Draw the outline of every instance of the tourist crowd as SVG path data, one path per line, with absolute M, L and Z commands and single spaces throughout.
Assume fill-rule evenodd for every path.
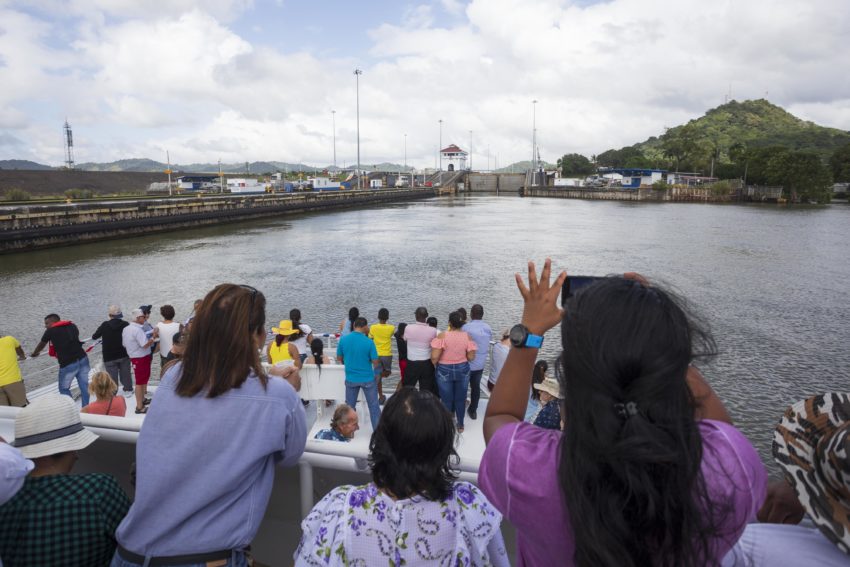
M 334 357 L 294 308 L 266 337 L 266 296 L 249 285 L 219 284 L 181 325 L 172 306 L 162 306 L 160 324 L 149 324 L 151 306 L 142 305 L 126 323 L 117 305 L 92 337 L 102 339 L 104 371 L 92 372 L 75 324 L 51 313 L 45 320 L 45 331 L 32 357 L 49 345 L 59 364 L 59 395 L 42 396 L 28 404 L 17 361 L 26 357 L 20 342 L 7 335 L 0 340 L 0 404 L 18 406 L 13 445 L 0 442 L 0 557 L 5 565 L 250 566 L 250 548 L 269 503 L 276 466 L 294 466 L 305 450 L 308 434 L 304 401 L 299 398 L 303 371 L 341 364 L 345 377 L 344 402 L 335 406 L 328 427 L 313 435 L 323 442 L 349 442 L 361 428 L 356 402 L 362 392 L 373 430 L 369 443 L 369 484 L 333 488 L 306 516 L 294 558 L 279 558 L 276 564 L 315 565 L 468 565 L 687 566 L 850 565 L 850 393 L 824 393 L 789 406 L 774 433 L 773 455 L 785 478 L 769 483 L 763 462 L 694 363 L 715 355 L 714 341 L 678 296 L 636 274 L 604 278 L 557 305 L 566 273 L 554 276 L 548 259 L 540 273 L 529 263 L 527 278 L 516 277 L 524 308 L 518 324 L 494 335 L 480 304 L 450 312 L 444 331 L 422 306 L 413 311 L 414 322 L 392 325 L 388 310 L 381 307 L 372 326 L 355 306 L 341 323 Z M 70 391 L 73 379 L 79 386 L 84 412 L 118 416 L 147 413 L 137 440 L 133 502 L 113 476 L 99 473 L 71 475 L 77 454 L 98 438 L 83 425 Z M 468 418 L 476 421 L 489 352 L 488 399 L 482 421 L 485 448 L 476 485 L 458 479 L 456 444 Z M 548 330 L 560 325 L 561 355 L 551 363 L 537 357 Z M 152 400 L 146 395 L 153 354 L 159 352 L 162 377 Z M 516 529 L 516 555 L 511 559 L 500 531 L 503 518 Z M 383 388 L 392 371 L 395 340 L 400 382 L 392 395 Z

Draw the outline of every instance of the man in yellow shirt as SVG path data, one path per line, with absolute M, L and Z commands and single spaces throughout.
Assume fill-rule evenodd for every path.
M 25 360 L 26 356 L 18 340 L 11 336 L 0 337 L 0 406 L 10 406 L 23 407 L 27 405 L 26 391 L 23 382 L 18 360 Z
M 375 379 L 378 385 L 379 402 L 382 404 L 387 400 L 382 391 L 382 380 L 391 375 L 392 359 L 392 339 L 395 329 L 394 325 L 386 324 L 389 317 L 388 309 L 380 308 L 378 314 L 379 323 L 371 325 L 368 336 L 374 341 L 378 356 L 379 362 L 375 369 Z

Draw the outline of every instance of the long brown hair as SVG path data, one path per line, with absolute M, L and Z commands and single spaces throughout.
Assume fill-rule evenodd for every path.
M 194 396 L 203 390 L 207 390 L 207 397 L 213 398 L 241 385 L 247 378 L 250 371 L 254 371 L 265 388 L 268 379 L 263 369 L 255 342 L 257 334 L 262 332 L 265 324 L 265 296 L 252 287 L 232 284 L 220 284 L 207 294 L 195 316 L 182 359 L 181 375 L 177 382 L 176 393 L 181 396 Z

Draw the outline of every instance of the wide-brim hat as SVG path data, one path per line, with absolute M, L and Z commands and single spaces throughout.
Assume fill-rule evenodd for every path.
M 287 336 L 300 332 L 300 329 L 294 329 L 293 324 L 291 320 L 281 320 L 278 327 L 273 327 L 271 331 L 275 334 Z
M 20 411 L 15 420 L 15 439 L 13 445 L 20 450 L 24 457 L 31 459 L 53 455 L 69 451 L 82 450 L 96 440 L 98 436 L 84 428 L 80 419 L 80 414 L 73 400 L 69 396 L 54 394 L 38 398 Z
M 563 399 L 563 396 L 561 395 L 559 382 L 553 378 L 546 378 L 540 383 L 534 384 L 533 387 L 538 390 L 544 391 L 555 397 L 559 399 Z
M 850 394 L 836 393 L 827 393 L 798 402 L 787 409 L 774 433 L 773 454 L 776 461 L 783 471 L 787 481 L 794 489 L 800 502 L 808 514 L 824 535 L 845 553 L 850 554 Z

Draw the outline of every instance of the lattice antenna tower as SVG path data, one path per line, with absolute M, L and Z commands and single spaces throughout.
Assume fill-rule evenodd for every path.
M 64 126 L 65 155 L 65 165 L 67 169 L 72 170 L 74 169 L 73 138 L 72 129 L 66 118 Z

